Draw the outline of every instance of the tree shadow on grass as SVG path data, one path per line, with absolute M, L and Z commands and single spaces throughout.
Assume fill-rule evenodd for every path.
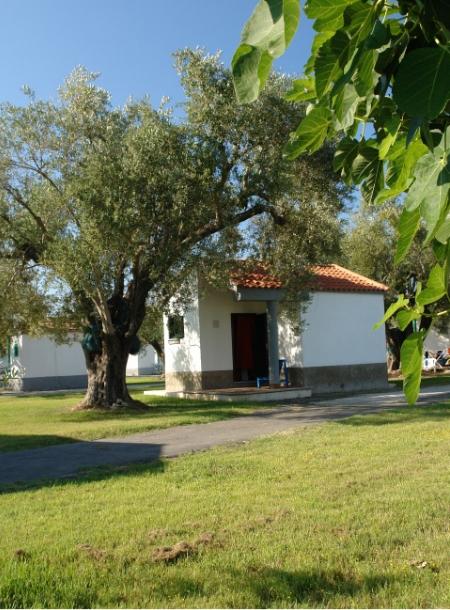
M 0 463 L 0 494 L 52 486 L 83 483 L 106 479 L 117 476 L 129 476 L 138 472 L 160 473 L 165 469 L 161 457 L 162 445 L 157 443 L 137 443 L 97 441 L 93 442 L 69 442 L 74 439 L 66 439 L 68 443 L 20 452 L 3 453 Z
M 12 435 L 0 435 L 0 466 L 3 456 L 13 452 L 34 449 L 39 447 L 43 448 L 48 446 L 79 442 L 80 439 L 57 435 L 48 434 L 42 435 L 25 434 L 19 435 L 16 434 Z
M 298 604 L 309 604 L 321 607 L 326 607 L 335 596 L 353 597 L 358 594 L 365 593 L 373 594 L 387 586 L 394 581 L 393 576 L 388 574 L 377 575 L 357 576 L 338 570 L 316 570 L 294 571 L 267 568 L 250 580 L 249 584 L 258 598 L 258 606 L 265 607 L 282 602 L 292 602 Z
M 303 606 L 312 607 L 336 607 L 336 597 L 342 597 L 348 601 L 352 598 L 361 595 L 369 598 L 398 581 L 397 577 L 390 573 L 386 573 L 378 575 L 357 575 L 337 570 L 300 570 L 294 571 L 256 566 L 249 566 L 246 571 L 231 570 L 224 574 L 223 582 L 233 582 L 233 590 L 241 591 L 243 596 L 241 600 L 233 600 L 246 604 L 242 607 L 254 607 L 258 608 Z M 202 583 L 188 580 L 184 577 L 174 576 L 165 580 L 165 592 L 171 596 L 193 597 L 192 603 L 199 601 L 198 597 L 204 595 Z M 227 599 L 220 600 L 227 605 Z
M 104 410 L 98 409 L 74 411 L 65 413 L 62 417 L 63 421 L 68 422 L 93 421 L 124 420 L 136 419 L 149 420 L 155 416 L 181 416 L 188 417 L 193 416 L 197 419 L 199 417 L 206 417 L 212 421 L 215 419 L 225 419 L 242 415 L 242 411 L 246 411 L 250 412 L 256 409 L 261 409 L 261 405 L 248 403 L 244 404 L 231 404 L 227 402 L 223 402 L 213 401 L 209 402 L 203 401 L 196 402 L 192 400 L 184 399 L 173 399 L 167 398 L 160 402 L 150 403 L 144 403 L 147 408 L 140 410 L 126 409 Z
M 411 407 L 407 406 L 396 409 L 390 409 L 382 412 L 370 414 L 356 415 L 349 418 L 337 421 L 338 424 L 349 426 L 380 426 L 420 422 L 435 422 L 444 421 L 450 419 L 450 403 L 440 403 L 421 407 Z

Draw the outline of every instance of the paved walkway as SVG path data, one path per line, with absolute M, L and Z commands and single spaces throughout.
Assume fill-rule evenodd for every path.
M 72 443 L 9 453 L 0 454 L 0 484 L 5 485 L 17 482 L 28 482 L 44 479 L 73 478 L 83 469 L 101 466 L 116 466 L 142 462 L 150 462 L 161 458 L 174 457 L 191 452 L 205 450 L 214 446 L 251 440 L 257 437 L 304 426 L 405 405 L 401 391 L 391 391 L 385 393 L 369 394 L 319 400 L 306 405 L 288 404 L 258 411 L 249 415 L 211 423 L 179 426 L 167 429 L 93 441 Z M 422 393 L 418 404 L 431 404 L 450 397 L 450 385 L 425 389 Z

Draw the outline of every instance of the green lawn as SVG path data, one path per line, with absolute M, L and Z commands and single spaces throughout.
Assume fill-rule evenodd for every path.
M 0 452 L 24 449 L 47 445 L 106 437 L 193 423 L 204 423 L 224 419 L 252 411 L 263 406 L 252 404 L 205 402 L 144 396 L 143 390 L 152 387 L 156 389 L 163 387 L 163 383 L 150 378 L 131 378 L 132 395 L 148 405 L 148 411 L 129 410 L 108 412 L 96 410 L 74 412 L 70 409 L 80 401 L 82 394 L 74 393 L 60 393 L 31 396 L 0 396 Z
M 410 408 L 307 428 L 234 447 L 222 448 L 148 466 L 139 466 L 112 471 L 99 470 L 80 480 L 27 489 L 0 495 L 0 607 L 360 607 L 450 607 L 450 450 L 450 406 L 443 406 Z
M 446 373 L 438 373 L 435 375 L 427 375 L 422 377 L 421 384 L 422 387 L 427 387 L 437 385 L 450 385 L 450 373 L 444 372 Z M 394 378 L 389 380 L 390 382 L 394 384 L 401 389 L 403 385 L 403 378 Z

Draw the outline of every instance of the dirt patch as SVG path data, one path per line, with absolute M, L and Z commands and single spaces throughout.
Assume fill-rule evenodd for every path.
M 97 548 L 96 548 L 89 544 L 80 544 L 76 547 L 78 551 L 83 553 L 92 559 L 96 561 L 100 561 L 104 560 L 107 556 L 107 551 Z
M 281 509 L 271 514 L 267 515 L 262 515 L 257 517 L 242 524 L 241 529 L 245 531 L 253 531 L 260 528 L 265 527 L 283 519 L 290 515 L 293 511 L 286 509 Z
M 193 545 L 185 541 L 181 541 L 172 546 L 159 547 L 153 551 L 151 557 L 154 562 L 162 562 L 171 563 L 195 553 L 196 549 Z
M 173 563 L 183 558 L 195 556 L 197 553 L 200 547 L 208 545 L 212 543 L 214 539 L 214 534 L 210 532 L 204 532 L 197 537 L 193 542 L 181 541 L 178 542 L 172 546 L 157 547 L 151 554 L 152 561 L 157 562 Z
M 14 552 L 14 558 L 18 561 L 26 561 L 30 559 L 31 558 L 31 554 L 25 550 L 23 549 L 16 549 Z
M 157 529 L 157 528 L 148 531 L 146 536 L 149 541 L 153 542 L 168 535 L 168 530 L 164 529 Z

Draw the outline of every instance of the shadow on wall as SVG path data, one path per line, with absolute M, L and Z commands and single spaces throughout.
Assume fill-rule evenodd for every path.
M 201 370 L 196 370 L 197 366 L 192 355 L 192 348 L 196 349 L 200 349 L 200 345 L 193 345 L 179 342 L 181 343 L 173 345 L 177 348 L 175 355 L 172 360 L 174 371 L 166 372 L 166 389 L 170 391 L 194 390 L 198 390 L 202 388 L 202 377 Z

